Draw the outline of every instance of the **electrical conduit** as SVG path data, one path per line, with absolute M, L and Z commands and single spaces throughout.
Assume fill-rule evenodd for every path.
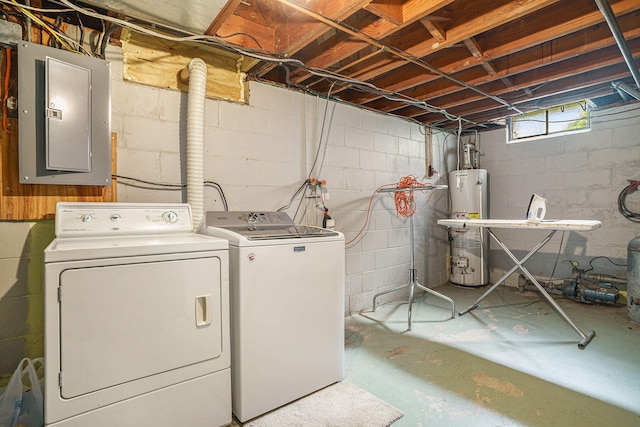
M 181 71 L 181 78 L 189 83 L 187 110 L 187 193 L 187 201 L 191 206 L 194 226 L 196 230 L 200 227 L 203 219 L 204 205 L 204 114 L 207 77 L 207 70 L 205 62 L 199 58 L 194 58 L 189 62 L 188 67 Z

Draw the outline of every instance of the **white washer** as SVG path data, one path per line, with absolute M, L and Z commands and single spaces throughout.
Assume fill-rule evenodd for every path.
M 229 240 L 230 264 L 232 351 L 232 411 L 240 421 L 244 422 L 343 379 L 344 375 L 344 290 L 345 256 L 344 237 L 341 233 L 314 227 L 296 226 L 285 212 L 206 212 L 206 227 L 201 232 Z
M 70 427 L 155 426 L 223 426 L 231 423 L 228 263 L 228 241 L 192 233 L 191 209 L 187 204 L 58 203 L 55 220 L 56 238 L 45 250 L 45 425 Z

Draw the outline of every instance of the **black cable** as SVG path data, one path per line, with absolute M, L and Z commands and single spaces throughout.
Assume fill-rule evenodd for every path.
M 112 24 L 109 28 L 109 29 L 105 31 L 103 36 L 102 37 L 100 45 L 100 57 L 105 60 L 105 51 L 111 35 L 117 30 L 121 28 L 121 26 L 116 24 Z
M 278 211 L 282 211 L 290 207 L 293 202 L 294 199 L 299 195 L 301 191 L 303 191 L 309 183 L 309 181 L 307 178 L 300 186 L 296 191 L 287 204 L 276 210 Z
M 229 210 L 228 205 L 225 194 L 224 193 L 221 186 L 217 183 L 213 181 L 204 181 L 205 186 L 210 186 L 216 189 L 220 195 L 221 196 L 221 200 L 223 204 L 224 210 L 227 211 Z
M 149 186 L 144 186 L 127 183 L 121 183 L 124 185 L 132 186 L 138 188 L 153 190 L 159 190 L 160 188 L 172 191 L 179 191 L 187 187 L 186 184 L 177 184 L 159 183 L 126 176 L 120 175 L 112 175 L 112 178 L 129 180 L 147 185 Z M 213 181 L 204 181 L 204 185 L 215 188 L 220 195 L 225 211 L 228 211 L 228 204 L 222 188 L 219 184 Z
M 554 266 L 549 279 L 548 282 L 549 283 L 552 281 L 556 268 L 558 264 L 559 257 L 564 239 L 565 237 L 565 231 L 563 231 L 558 251 L 554 265 Z
M 264 50 L 263 46 L 262 46 L 257 38 L 250 34 L 245 32 L 235 32 L 237 33 L 233 33 L 226 35 L 222 35 L 216 34 L 216 37 L 220 37 L 218 38 L 223 39 L 230 38 L 236 36 L 244 36 L 248 37 L 254 41 L 261 50 Z
M 80 34 L 78 43 L 80 47 L 81 46 L 82 46 L 84 42 L 85 34 L 85 28 L 78 12 L 76 12 L 76 16 L 79 24 L 80 30 Z
M 622 190 L 618 197 L 618 209 L 621 214 L 627 219 L 633 222 L 640 223 L 640 213 L 635 213 L 628 209 L 626 205 L 626 198 L 628 194 L 631 194 L 638 190 L 639 183 L 638 181 L 630 181 L 629 180 L 630 184 Z

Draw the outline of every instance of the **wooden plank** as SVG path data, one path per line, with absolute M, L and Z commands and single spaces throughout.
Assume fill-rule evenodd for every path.
M 393 34 L 399 30 L 412 24 L 425 16 L 429 16 L 435 12 L 453 2 L 453 0 L 441 0 L 437 1 L 429 0 L 408 0 L 404 5 L 404 23 L 399 26 L 387 21 L 378 19 L 365 22 L 358 27 L 359 31 L 373 39 L 380 40 Z M 305 64 L 311 67 L 330 69 L 336 64 L 345 59 L 355 54 L 360 50 L 366 48 L 361 40 L 354 43 L 351 38 L 345 38 L 330 49 L 326 49 L 322 52 L 314 52 L 313 57 L 305 60 Z M 297 82 L 302 82 L 311 76 L 307 72 L 292 73 L 291 80 Z
M 275 51 L 275 33 L 274 29 L 263 26 L 247 20 L 236 15 L 232 15 L 221 24 L 218 30 L 215 34 L 226 42 L 237 45 L 255 49 L 257 48 L 270 51 Z
M 403 24 L 404 21 L 403 4 L 402 0 L 386 0 L 382 1 L 378 0 L 374 0 L 363 8 L 379 17 L 384 19 L 394 24 L 399 25 Z
M 123 58 L 124 65 L 123 74 L 124 79 L 130 81 L 156 87 L 171 89 L 188 92 L 188 84 L 180 81 L 179 76 L 180 71 L 187 67 L 191 59 L 199 56 L 207 65 L 207 84 L 206 95 L 210 97 L 248 104 L 248 94 L 245 67 L 254 65 L 255 61 L 248 59 L 236 54 L 211 47 L 200 43 L 182 42 L 175 42 L 148 36 L 124 30 L 122 38 Z
M 0 152 L 0 220 L 32 220 L 49 219 L 54 218 L 56 203 L 60 201 L 105 202 L 116 202 L 116 182 L 113 177 L 111 186 L 87 186 L 24 184 L 19 184 L 18 155 L 19 151 L 17 135 L 0 132 L 0 142 L 3 148 Z M 116 134 L 112 133 L 111 141 L 112 147 L 112 175 L 116 175 Z M 11 119 L 9 127 L 17 129 L 18 125 L 17 120 Z
M 482 60 L 481 65 L 485 70 L 489 76 L 495 76 L 497 73 L 497 71 L 490 61 L 484 60 L 484 56 L 482 52 L 480 47 L 474 38 L 470 38 L 462 41 L 472 55 L 477 59 Z M 503 82 L 509 86 L 511 85 L 506 83 L 509 81 L 505 78 Z
M 557 31 L 545 27 L 544 34 L 532 28 L 532 34 L 536 34 L 539 44 L 549 40 L 551 44 L 550 49 L 553 53 L 551 62 L 558 62 L 587 52 L 604 48 L 616 44 L 609 29 L 604 23 L 596 27 L 590 27 L 604 18 L 591 13 L 589 21 L 574 19 L 570 21 L 577 26 L 572 26 L 564 21 L 553 26 L 573 33 L 554 40 L 553 34 Z M 481 84 L 496 79 L 506 79 L 502 81 L 508 88 L 514 84 L 506 78 L 512 75 L 545 65 L 549 63 L 549 58 L 545 58 L 541 50 L 534 47 L 527 49 L 530 45 L 529 38 L 524 39 L 513 36 L 517 39 L 513 42 L 502 40 L 496 42 L 496 46 L 482 52 L 484 58 L 493 59 L 497 73 L 487 78 L 467 81 L 472 84 Z M 394 91 L 405 91 L 414 86 L 426 87 L 427 82 L 437 79 L 439 77 L 423 78 L 423 70 L 415 69 L 402 69 L 404 78 L 401 84 L 389 85 L 387 76 L 375 81 L 377 86 Z M 454 74 L 477 65 L 481 58 L 474 61 L 463 58 L 457 58 L 448 64 L 432 63 L 445 73 Z M 640 36 L 640 30 L 635 27 L 638 17 L 635 12 L 618 18 L 623 29 L 625 38 L 629 40 Z M 615 10 L 626 14 L 635 7 L 632 0 L 624 0 L 614 4 Z M 373 102 L 380 97 L 367 94 L 359 94 L 353 98 L 353 102 L 360 104 L 364 102 Z M 411 92 L 411 95 L 423 99 L 427 91 Z M 505 60 L 509 66 L 500 66 Z M 504 61 L 499 59 L 504 56 Z
M 472 19 L 465 20 L 455 27 L 448 29 L 446 42 L 438 42 L 432 39 L 416 43 L 408 38 L 399 40 L 396 47 L 408 55 L 420 58 L 449 47 L 464 40 L 486 31 L 522 17 L 555 3 L 560 0 L 531 0 L 527 1 L 510 2 L 491 10 L 487 9 Z M 382 65 L 373 63 L 365 69 L 361 64 L 362 69 L 356 70 L 348 76 L 364 81 L 367 81 L 381 75 L 395 70 L 403 65 L 406 65 L 406 61 L 396 61 Z
M 226 21 L 234 16 L 234 12 L 242 0 L 229 0 L 225 6 L 221 10 L 205 32 L 205 34 L 212 35 L 216 34 Z
M 420 21 L 431 35 L 437 42 L 442 43 L 446 41 L 446 32 L 442 26 L 442 25 L 427 18 Z

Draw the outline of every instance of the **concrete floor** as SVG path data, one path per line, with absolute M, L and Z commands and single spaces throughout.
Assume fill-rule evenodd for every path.
M 640 326 L 628 320 L 626 308 L 582 304 L 555 296 L 557 302 L 571 319 L 584 333 L 594 329 L 597 335 L 584 351 L 578 348 L 579 335 L 554 309 L 535 292 L 520 293 L 518 289 L 501 286 L 480 303 L 477 309 L 463 316 L 457 314 L 477 300 L 487 288 L 470 289 L 447 285 L 436 289 L 456 302 L 456 316 L 450 320 L 451 304 L 431 295 L 419 295 L 414 306 L 412 331 L 407 331 L 407 304 L 394 302 L 378 307 L 375 312 L 365 312 L 346 318 L 345 378 L 403 411 L 405 416 L 392 426 L 475 426 L 640 426 Z

